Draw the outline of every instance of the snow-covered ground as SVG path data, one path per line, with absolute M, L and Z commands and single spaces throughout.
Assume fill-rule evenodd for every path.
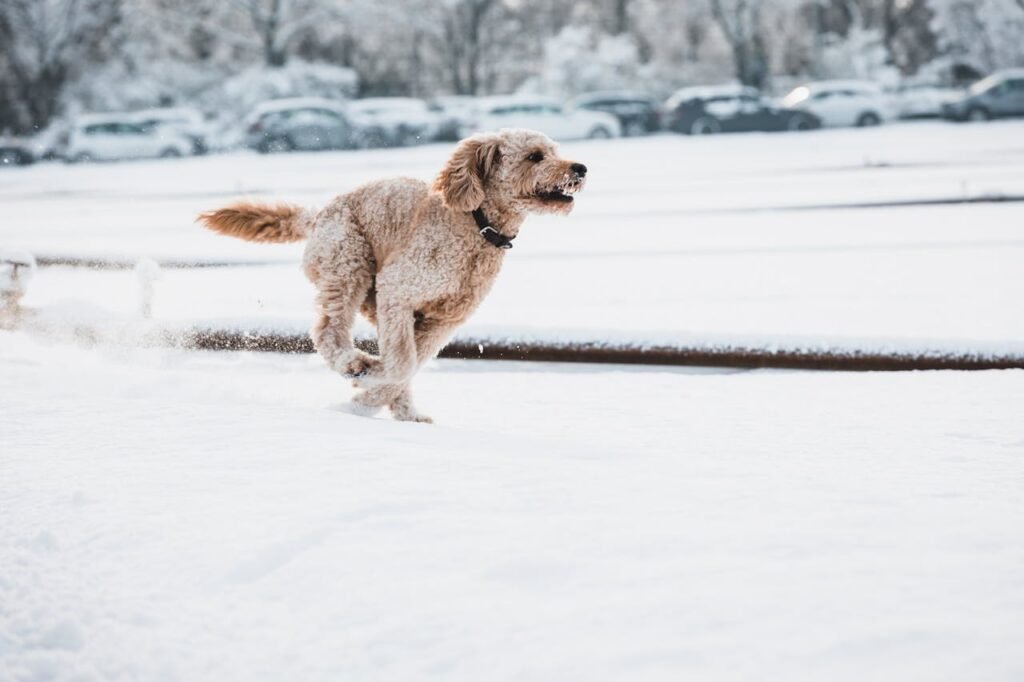
M 1019 680 L 1024 674 L 1024 496 L 1023 372 L 869 374 L 659 371 L 441 361 L 419 377 L 419 403 L 441 423 L 432 427 L 358 418 L 331 409 L 350 392 L 314 358 L 121 349 L 84 350 L 42 343 L 22 334 L 0 333 L 0 511 L 0 680 L 253 680 L 742 680 Z
M 563 151 L 591 167 L 590 181 L 572 217 L 537 217 L 527 223 L 490 297 L 461 333 L 463 337 L 670 343 L 926 350 L 958 349 L 983 352 L 1022 352 L 1024 316 L 1013 314 L 1024 297 L 1024 202 L 850 209 L 851 204 L 1024 195 L 1024 121 L 973 126 L 929 123 L 792 135 L 672 136 L 566 144 Z M 156 287 L 153 311 L 157 321 L 262 324 L 294 331 L 309 328 L 312 292 L 296 265 L 302 247 L 254 245 L 206 233 L 192 222 L 197 213 L 240 196 L 316 204 L 370 179 L 398 175 L 432 178 L 450 150 L 449 144 L 399 150 L 262 156 L 244 153 L 188 160 L 84 166 L 43 165 L 7 171 L 0 176 L 0 198 L 6 210 L 0 228 L 0 245 L 31 250 L 37 254 L 278 263 L 270 266 L 165 272 Z M 84 299 L 121 313 L 137 310 L 137 286 L 133 273 L 51 268 L 40 270 L 24 303 L 42 309 Z
M 297 330 L 308 325 L 311 291 L 295 264 L 302 247 L 256 246 L 207 234 L 190 222 L 196 213 L 242 195 L 315 204 L 370 178 L 399 174 L 430 178 L 451 148 L 439 145 L 408 150 L 266 157 L 240 154 L 189 160 L 72 167 L 50 164 L 0 172 L 0 249 L 66 256 L 264 263 L 249 266 L 163 271 L 154 284 L 153 323 L 141 324 L 137 273 L 39 267 L 24 299 L 41 321 L 79 320 L 110 332 L 91 348 L 26 331 L 0 331 L 0 682 L 171 682 L 389 680 L 519 681 L 578 680 L 1013 681 L 1024 679 L 1024 371 L 879 373 L 742 372 L 438 361 L 416 378 L 417 403 L 436 426 L 355 417 L 343 411 L 352 391 L 316 357 L 193 352 L 133 346 L 146 324 L 234 323 Z M 925 124 L 792 135 L 672 136 L 567 145 L 565 151 L 588 164 L 593 177 L 573 216 L 529 221 L 489 298 L 463 336 L 932 349 L 1021 353 L 1024 342 L 1024 203 L 866 208 L 824 205 L 1024 195 L 1024 122 L 973 126 Z

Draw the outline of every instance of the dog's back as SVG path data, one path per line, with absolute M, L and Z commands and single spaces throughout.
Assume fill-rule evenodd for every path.
M 346 219 L 354 224 L 379 253 L 393 252 L 407 242 L 419 223 L 417 219 L 424 207 L 430 192 L 429 186 L 423 181 L 410 178 L 395 178 L 368 183 L 338 198 L 338 203 L 347 210 Z

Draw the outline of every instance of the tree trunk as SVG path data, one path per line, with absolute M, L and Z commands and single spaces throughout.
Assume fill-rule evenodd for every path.
M 614 0 L 611 33 L 614 35 L 625 33 L 629 30 L 628 10 L 629 0 Z
M 277 44 L 278 32 L 280 25 L 281 0 L 271 0 L 271 6 L 264 22 L 263 29 L 264 60 L 268 66 L 277 67 L 283 66 L 287 58 L 282 46 Z
M 759 88 L 765 87 L 768 79 L 768 58 L 760 23 L 760 9 L 759 0 L 754 0 L 754 4 L 748 4 L 747 0 L 740 0 L 729 13 L 723 6 L 722 0 L 711 0 L 712 15 L 731 47 L 736 75 L 741 84 Z

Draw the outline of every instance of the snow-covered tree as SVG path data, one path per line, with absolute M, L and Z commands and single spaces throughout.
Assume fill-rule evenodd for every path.
M 983 74 L 996 69 L 1014 66 L 1024 66 L 1024 0 L 930 0 L 934 16 L 932 27 L 939 38 L 939 48 L 943 61 L 950 66 Z
M 263 62 L 268 66 L 275 67 L 282 66 L 287 59 L 288 49 L 306 32 L 310 31 L 320 23 L 331 20 L 338 20 L 340 15 L 335 4 L 324 0 L 230 0 L 249 20 L 261 46 Z
M 569 26 L 547 41 L 544 47 L 544 59 L 539 75 L 525 84 L 525 89 L 538 91 L 561 97 L 602 89 L 639 88 L 644 86 L 649 74 L 640 60 L 638 48 L 629 34 L 610 35 L 587 27 Z
M 3 0 L 0 5 L 0 77 L 2 96 L 12 102 L 12 126 L 26 130 L 45 126 L 53 116 L 59 104 L 59 96 L 67 81 L 105 56 L 106 41 L 116 27 L 121 15 L 120 0 Z
M 766 86 L 769 79 L 769 59 L 766 40 L 762 23 L 762 14 L 765 4 L 764 0 L 710 0 L 711 14 L 721 32 L 728 42 L 732 51 L 736 76 L 741 83 L 759 88 Z

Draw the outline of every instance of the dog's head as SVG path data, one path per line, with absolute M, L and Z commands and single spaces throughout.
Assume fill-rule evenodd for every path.
M 461 142 L 434 183 L 434 189 L 442 194 L 445 204 L 455 210 L 467 212 L 479 208 L 486 198 L 517 211 L 569 213 L 574 205 L 573 195 L 584 187 L 587 169 L 584 165 L 561 157 L 554 142 L 544 134 L 534 131 L 518 129 L 505 129 L 498 132 L 477 134 Z

